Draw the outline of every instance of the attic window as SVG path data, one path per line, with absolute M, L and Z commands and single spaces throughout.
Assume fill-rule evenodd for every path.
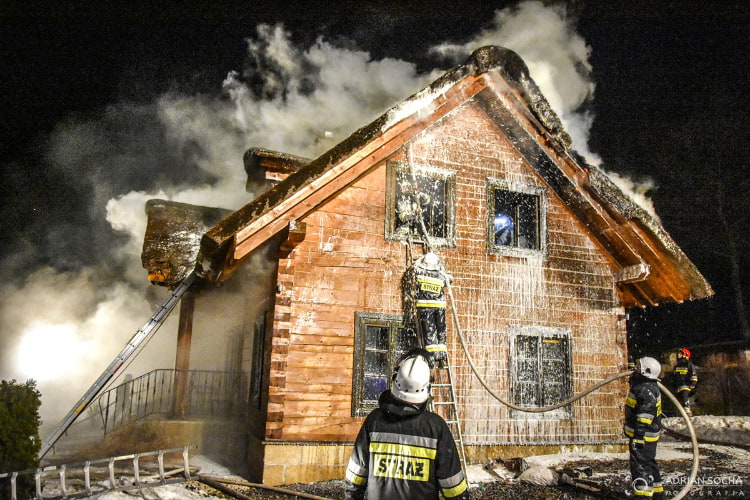
M 415 242 L 423 242 L 423 228 L 429 237 L 431 245 L 444 246 L 453 246 L 455 242 L 455 173 L 448 171 L 427 167 L 412 167 L 399 163 L 388 163 L 386 238 L 390 240 L 405 240 L 410 239 Z
M 376 407 L 380 394 L 388 388 L 392 373 L 400 357 L 418 343 L 413 330 L 404 328 L 401 316 L 384 314 L 357 312 L 355 316 L 355 347 L 353 369 L 352 416 L 365 416 Z
M 543 189 L 489 179 L 488 184 L 488 248 L 491 253 L 513 254 L 517 255 L 532 254 L 546 251 L 546 197 Z
M 511 394 L 513 403 L 520 406 L 536 407 L 553 405 L 569 398 L 572 392 L 570 330 L 560 328 L 512 325 L 510 331 L 510 341 Z M 541 414 L 518 411 L 511 412 L 514 418 L 572 418 L 572 410 L 569 406 Z

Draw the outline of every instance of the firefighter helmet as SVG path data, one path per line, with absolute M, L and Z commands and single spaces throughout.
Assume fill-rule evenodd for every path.
M 428 360 L 421 354 L 407 357 L 400 362 L 393 376 L 392 393 L 396 398 L 404 402 L 414 404 L 420 404 L 425 402 L 429 398 L 430 392 L 430 366 Z
M 440 260 L 437 254 L 433 252 L 429 252 L 421 258 L 425 268 L 434 270 L 439 268 Z
M 638 360 L 637 371 L 642 375 L 650 379 L 657 380 L 661 372 L 662 367 L 659 361 L 651 357 L 643 357 Z
M 691 353 L 687 348 L 683 348 L 677 353 L 683 356 L 684 358 L 689 359 L 691 358 Z

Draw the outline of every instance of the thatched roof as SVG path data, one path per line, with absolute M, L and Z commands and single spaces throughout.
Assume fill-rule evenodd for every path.
M 713 294 L 711 287 L 658 221 L 624 194 L 599 168 L 585 163 L 570 147 L 570 139 L 560 121 L 529 75 L 527 67 L 519 56 L 508 49 L 492 46 L 477 49 L 464 64 L 446 73 L 433 83 L 358 130 L 336 146 L 302 166 L 303 160 L 295 157 L 286 165 L 293 165 L 286 178 L 240 209 L 230 214 L 207 231 L 201 242 L 201 273 L 208 280 L 223 280 L 259 245 L 311 211 L 389 156 L 411 138 L 469 100 L 478 102 L 547 184 L 571 209 L 620 269 L 617 282 L 623 291 L 626 305 L 642 305 L 707 297 Z

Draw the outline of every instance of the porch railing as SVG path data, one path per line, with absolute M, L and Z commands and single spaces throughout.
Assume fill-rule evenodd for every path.
M 180 374 L 178 370 L 158 369 L 128 381 L 101 394 L 93 406 L 98 409 L 101 416 L 105 435 L 124 425 L 144 418 L 151 415 L 176 415 L 175 403 L 176 401 L 175 384 Z M 182 400 L 180 418 L 200 418 L 237 415 L 246 407 L 246 399 L 242 393 L 242 373 L 190 370 L 187 375 L 187 390 L 181 395 Z

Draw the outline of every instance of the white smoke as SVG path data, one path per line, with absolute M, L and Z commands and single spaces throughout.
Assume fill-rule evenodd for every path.
M 295 47 L 282 26 L 262 25 L 248 42 L 246 68 L 228 73 L 220 95 L 167 94 L 151 104 L 123 103 L 90 120 L 72 119 L 61 124 L 49 140 L 48 161 L 81 183 L 86 183 L 92 195 L 88 225 L 100 228 L 72 243 L 72 250 L 88 254 L 85 266 L 76 271 L 63 272 L 48 268 L 31 270 L 23 285 L 4 286 L 1 313 L 4 347 L 0 378 L 37 378 L 43 397 L 42 416 L 50 423 L 62 417 L 61 407 L 74 404 L 138 328 L 142 326 L 166 292 L 148 285 L 139 260 L 146 226 L 145 201 L 156 198 L 236 210 L 258 194 L 246 192 L 242 156 L 249 147 L 261 147 L 313 158 L 436 78 L 441 71 L 419 73 L 413 63 L 394 59 L 373 60 L 367 52 L 337 47 L 321 38 L 308 48 Z M 577 148 L 593 158 L 585 143 L 592 117 L 579 109 L 593 93 L 587 45 L 574 31 L 562 8 L 527 2 L 497 13 L 494 26 L 463 45 L 440 45 L 439 52 L 467 55 L 473 48 L 489 44 L 505 45 L 524 57 L 536 82 L 562 119 Z M 147 370 L 173 366 L 175 334 L 160 332 L 159 348 L 151 350 L 161 354 Z M 30 358 L 19 364 L 26 339 L 37 339 L 41 365 Z M 59 343 L 44 342 L 44 332 L 61 337 L 71 349 L 63 351 Z M 56 234 L 49 244 L 60 245 L 66 235 Z
M 488 45 L 499 45 L 510 49 L 520 55 L 529 69 L 530 75 L 560 119 L 571 138 L 573 147 L 591 165 L 601 166 L 601 158 L 590 150 L 588 142 L 594 117 L 587 106 L 594 97 L 595 85 L 589 60 L 591 49 L 576 31 L 573 20 L 569 18 L 563 4 L 547 6 L 538 0 L 524 2 L 496 12 L 492 27 L 483 31 L 464 44 L 443 43 L 434 47 L 434 51 L 457 62 L 477 48 Z M 652 180 L 638 182 L 615 173 L 607 172 L 612 181 L 634 202 L 646 210 L 653 217 L 658 220 L 652 201 L 647 195 L 655 186 Z
M 519 54 L 528 67 L 531 76 L 561 120 L 565 129 L 571 136 L 574 148 L 592 164 L 600 164 L 600 159 L 590 151 L 587 143 L 593 116 L 582 107 L 593 98 L 595 86 L 591 76 L 592 70 L 589 60 L 591 49 L 576 31 L 572 21 L 568 16 L 564 5 L 545 6 L 541 1 L 530 1 L 496 12 L 492 27 L 483 31 L 463 45 L 445 43 L 432 48 L 436 52 L 453 58 L 462 57 L 480 47 L 490 45 L 499 45 L 510 49 Z

